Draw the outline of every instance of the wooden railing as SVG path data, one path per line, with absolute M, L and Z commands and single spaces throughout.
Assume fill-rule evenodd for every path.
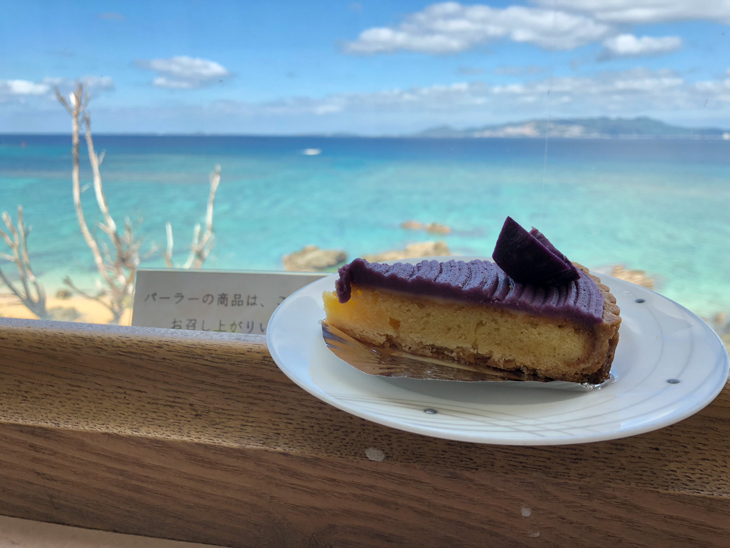
M 696 416 L 659 431 L 616 441 L 557 447 L 504 447 L 454 442 L 402 432 L 363 420 L 322 403 L 290 382 L 271 360 L 263 337 L 126 327 L 0 319 L 0 514 L 98 529 L 231 546 L 358 547 L 389 546 L 556 546 L 730 547 L 730 388 Z

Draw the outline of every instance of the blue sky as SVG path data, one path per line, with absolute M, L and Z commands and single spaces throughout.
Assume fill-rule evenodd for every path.
M 0 1 L 0 132 L 67 132 L 68 117 L 53 97 L 53 85 L 68 91 L 76 80 L 87 82 L 94 98 L 90 107 L 96 132 L 279 134 L 347 132 L 375 135 L 413 132 L 441 124 L 465 127 L 533 118 L 650 115 L 679 125 L 730 127 L 730 0 L 543 0 L 442 3 L 415 1 L 350 1 L 264 2 L 182 0 L 162 2 Z

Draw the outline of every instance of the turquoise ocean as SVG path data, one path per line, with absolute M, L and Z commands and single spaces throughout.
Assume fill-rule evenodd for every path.
M 173 223 L 176 263 L 184 263 L 194 224 L 203 221 L 208 192 L 208 175 L 217 163 L 221 165 L 222 177 L 215 208 L 216 247 L 204 268 L 228 270 L 282 270 L 282 256 L 308 245 L 347 250 L 349 257 L 403 247 L 410 242 L 443 239 L 456 255 L 490 256 L 503 219 L 509 214 L 526 227 L 539 227 L 567 257 L 598 270 L 618 264 L 644 270 L 658 280 L 658 291 L 706 317 L 730 308 L 730 141 L 684 140 L 452 139 L 196 136 L 100 136 L 95 137 L 96 148 L 106 152 L 101 169 L 108 202 L 117 221 L 130 216 L 145 239 L 143 267 L 163 267 L 161 250 L 165 245 L 165 222 Z M 24 206 L 26 223 L 33 227 L 28 246 L 35 271 L 51 294 L 69 274 L 81 285 L 93 288 L 94 263 L 78 228 L 71 195 L 71 141 L 69 135 L 0 135 L 0 211 L 9 211 L 15 219 L 18 203 Z M 83 197 L 87 219 L 98 219 L 84 146 L 81 153 Z M 445 236 L 402 230 L 399 223 L 410 219 L 447 224 L 454 232 Z M 305 149 L 321 149 L 319 155 L 304 155 Z

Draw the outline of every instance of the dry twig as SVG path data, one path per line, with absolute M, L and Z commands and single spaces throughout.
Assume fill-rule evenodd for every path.
M 216 165 L 214 171 L 209 175 L 210 187 L 206 213 L 205 229 L 201 237 L 201 226 L 199 223 L 194 226 L 193 237 L 189 256 L 186 262 L 183 266 L 184 269 L 200 269 L 212 250 L 215 238 L 213 227 L 214 207 L 216 193 L 220 182 L 221 174 L 221 165 Z M 174 267 L 172 260 L 173 248 L 173 232 L 171 223 L 166 223 L 167 245 L 166 251 L 163 253 L 166 264 L 170 268 Z
M 3 212 L 2 217 L 8 232 L 0 230 L 0 235 L 11 250 L 12 254 L 0 252 L 0 258 L 14 262 L 17 268 L 22 288 L 17 287 L 0 267 L 0 278 L 15 296 L 33 313 L 41 319 L 50 319 L 46 306 L 46 297 L 44 289 L 35 276 L 31 266 L 27 249 L 27 238 L 31 229 L 25 226 L 23 216 L 23 207 L 18 205 L 18 215 L 17 228 L 13 223 L 11 217 L 7 212 Z
M 72 193 L 78 221 L 83 236 L 93 255 L 96 267 L 103 281 L 104 290 L 101 295 L 94 295 L 77 287 L 70 278 L 66 277 L 63 282 L 81 296 L 102 303 L 112 314 L 112 323 L 118 323 L 125 310 L 132 302 L 135 275 L 140 261 L 141 238 L 136 236 L 130 220 L 125 218 L 124 228 L 120 229 L 112 216 L 105 196 L 100 169 L 105 153 L 97 154 L 94 147 L 90 117 L 86 110 L 90 97 L 82 83 L 65 99 L 56 87 L 56 97 L 72 117 Z M 82 192 L 79 173 L 79 137 L 83 127 L 93 178 L 93 186 L 97 205 L 102 217 L 97 227 L 108 237 L 108 242 L 98 240 L 91 231 L 85 218 L 81 200 Z M 201 268 L 214 246 L 213 216 L 215 196 L 220 180 L 220 166 L 216 166 L 210 177 L 210 190 L 206 215 L 205 228 L 202 235 L 200 223 L 195 226 L 190 254 L 183 268 Z M 173 237 L 171 224 L 167 222 L 167 248 L 163 255 L 168 266 L 172 268 Z
M 67 277 L 63 280 L 72 290 L 87 298 L 102 303 L 112 314 L 112 323 L 118 323 L 126 308 L 130 305 L 134 287 L 135 274 L 139 264 L 139 250 L 141 246 L 141 240 L 135 236 L 130 220 L 126 219 L 121 234 L 109 209 L 104 192 L 100 169 L 105 153 L 97 154 L 94 147 L 89 113 L 85 113 L 90 97 L 82 84 L 78 84 L 76 91 L 69 95 L 68 101 L 62 96 L 58 88 L 55 88 L 56 97 L 72 117 L 72 155 L 73 159 L 72 182 L 72 193 L 78 221 L 83 236 L 92 253 L 98 271 L 106 287 L 102 296 L 95 296 L 81 290 Z M 81 190 L 79 176 L 79 134 L 83 123 L 88 153 L 93 175 L 93 185 L 97 204 L 103 219 L 97 226 L 107 236 L 111 244 L 111 250 L 107 243 L 98 241 L 91 232 L 85 219 L 81 199 Z

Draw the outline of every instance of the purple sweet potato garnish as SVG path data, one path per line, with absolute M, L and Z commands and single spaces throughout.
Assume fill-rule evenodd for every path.
M 559 251 L 554 247 L 544 235 L 534 228 L 529 233 L 515 221 L 511 217 L 507 217 L 497 241 L 493 254 L 493 261 L 515 281 L 519 283 L 543 286 L 553 286 L 562 285 L 579 279 L 580 275 L 576 267 Z

